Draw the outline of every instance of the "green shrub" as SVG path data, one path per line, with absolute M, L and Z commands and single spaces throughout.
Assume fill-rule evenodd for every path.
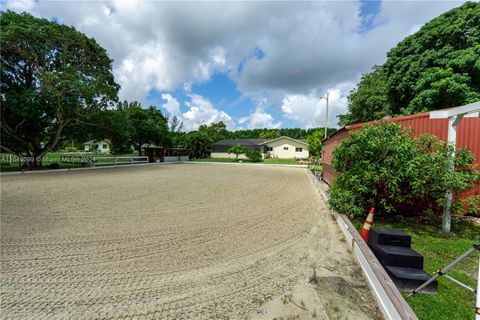
M 322 171 L 322 165 L 320 164 L 315 164 L 310 166 L 310 170 L 315 174 Z
M 73 147 L 65 147 L 65 152 L 76 152 L 77 150 L 77 148 Z
M 480 195 L 473 195 L 463 199 L 459 199 L 458 204 L 454 207 L 455 211 L 455 214 L 460 215 L 468 215 L 480 217 Z
M 252 150 L 254 151 L 249 151 L 246 153 L 246 157 L 252 162 L 259 162 L 263 160 L 262 158 L 262 154 L 258 151 L 256 150 Z
M 228 154 L 235 154 L 236 158 L 237 160 L 239 156 L 240 155 L 246 153 L 247 149 L 239 144 L 237 144 L 228 149 Z
M 50 163 L 49 166 L 50 169 L 59 169 L 60 167 L 59 163 Z
M 339 174 L 332 187 L 330 202 L 331 206 L 339 212 L 349 214 L 361 214 L 367 212 L 369 207 L 375 207 L 379 212 L 398 214 L 422 213 L 428 210 L 440 214 L 444 205 L 446 190 L 453 190 L 454 195 L 470 188 L 479 180 L 480 172 L 471 166 L 474 160 L 474 156 L 469 149 L 458 150 L 455 159 L 455 171 L 449 171 L 452 148 L 432 135 L 423 135 L 415 139 L 411 137 L 408 130 L 394 123 L 379 122 L 373 125 L 367 126 L 358 131 L 354 132 L 334 150 L 334 158 L 332 164 Z

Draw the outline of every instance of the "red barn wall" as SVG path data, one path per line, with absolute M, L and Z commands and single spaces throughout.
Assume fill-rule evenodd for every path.
M 448 133 L 448 119 L 429 119 L 429 112 L 394 118 L 392 118 L 385 121 L 395 122 L 405 127 L 413 128 L 412 134 L 416 137 L 422 134 L 427 133 L 435 135 L 440 139 L 446 141 Z M 468 148 L 472 151 L 476 158 L 475 163 L 480 166 L 480 117 L 470 117 L 462 119 L 457 127 L 457 148 Z M 330 186 L 337 174 L 331 166 L 331 162 L 333 158 L 333 151 L 335 147 L 341 143 L 341 141 L 349 136 L 351 132 L 359 129 L 366 125 L 374 123 L 369 121 L 368 123 L 355 124 L 341 129 L 330 138 L 323 141 L 322 162 L 324 170 L 322 177 Z M 474 194 L 480 195 L 480 185 L 477 185 L 471 190 L 463 194 L 464 197 Z

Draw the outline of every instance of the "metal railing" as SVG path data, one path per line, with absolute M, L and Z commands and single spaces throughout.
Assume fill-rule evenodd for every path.
M 74 164 L 94 167 L 97 166 L 104 166 L 113 165 L 113 166 L 129 164 L 143 164 L 149 162 L 148 156 L 120 156 L 116 157 L 112 156 L 98 156 L 74 154 L 61 154 L 52 156 L 48 155 L 41 159 L 42 163 L 46 165 L 53 163 L 63 163 L 75 165 Z M 15 164 L 20 166 L 25 163 L 31 162 L 35 158 L 24 156 L 26 157 L 9 154 L 0 154 L 2 166 L 11 166 Z M 40 158 L 36 160 L 40 162 Z
M 131 157 L 94 157 L 92 163 L 92 167 L 107 165 L 113 165 L 115 166 L 129 164 L 131 165 L 136 164 L 148 163 L 149 161 L 148 156 L 133 156 Z

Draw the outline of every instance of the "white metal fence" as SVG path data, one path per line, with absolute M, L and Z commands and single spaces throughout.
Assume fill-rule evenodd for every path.
M 93 167 L 97 166 L 114 165 L 114 166 L 128 164 L 132 164 L 130 165 L 136 164 L 149 163 L 148 156 L 132 156 L 130 157 L 93 157 L 92 165 Z
M 46 156 L 41 159 L 42 163 L 46 165 L 53 163 L 65 163 L 74 165 L 75 164 L 81 164 L 85 166 L 90 166 L 94 167 L 99 166 L 113 166 L 129 164 L 143 164 L 149 161 L 147 156 L 96 156 L 72 154 L 60 154 L 58 155 Z M 0 158 L 2 165 L 6 165 L 10 166 L 15 165 L 21 165 L 35 160 L 33 157 L 25 157 L 9 154 L 0 154 Z M 40 158 L 36 161 L 39 162 Z

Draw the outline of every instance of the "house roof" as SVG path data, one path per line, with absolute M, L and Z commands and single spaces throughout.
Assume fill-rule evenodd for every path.
M 95 139 L 87 141 L 82 144 L 87 145 L 95 143 L 104 141 L 108 143 L 111 143 L 111 139 L 107 139 L 109 138 L 105 139 Z
M 277 138 L 269 140 L 263 139 L 224 139 L 216 142 L 211 145 L 214 146 L 233 146 L 239 144 L 243 146 L 258 146 L 265 145 L 274 141 L 285 138 L 305 145 L 309 144 L 305 141 L 307 140 L 298 139 L 294 139 L 290 137 L 286 136 L 282 136 Z
M 263 143 L 261 144 L 267 144 L 277 140 L 285 138 L 290 140 L 298 142 L 305 145 L 308 145 L 307 141 L 303 139 L 296 139 L 286 136 L 282 136 L 280 137 L 266 141 Z
M 214 146 L 233 146 L 239 144 L 243 146 L 256 146 L 261 145 L 267 140 L 263 139 L 224 139 L 211 144 Z

